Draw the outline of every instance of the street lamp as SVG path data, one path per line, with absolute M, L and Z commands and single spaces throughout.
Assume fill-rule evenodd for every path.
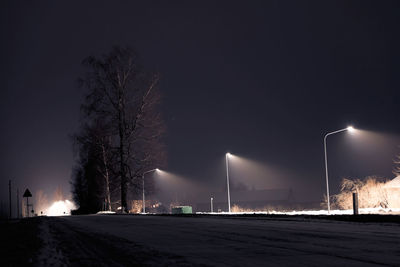
M 229 159 L 228 161 L 229 156 L 231 156 L 230 152 L 226 153 L 226 167 L 227 183 L 227 188 L 228 204 L 228 210 L 229 214 L 231 212 L 230 197 L 229 180 Z
M 156 171 L 160 170 L 157 168 L 155 169 L 154 169 L 147 171 L 142 174 L 142 178 L 143 186 L 142 185 L 143 193 L 143 200 L 142 205 L 144 215 L 146 213 L 145 210 L 145 194 L 144 183 L 145 185 L 144 180 L 144 178 L 145 174 L 155 171 Z
M 326 183 L 327 197 L 327 201 L 328 211 L 328 215 L 330 212 L 330 196 L 329 191 L 328 172 L 328 165 L 327 152 L 327 148 L 326 141 L 328 136 L 345 131 L 353 132 L 356 130 L 352 127 L 354 126 L 349 126 L 346 128 L 342 129 L 332 132 L 326 134 L 324 138 L 324 146 L 325 164 Z

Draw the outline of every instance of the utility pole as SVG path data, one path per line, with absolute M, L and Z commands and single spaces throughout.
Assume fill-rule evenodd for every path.
M 231 210 L 230 196 L 229 181 L 229 162 L 228 158 L 231 154 L 228 152 L 225 157 L 226 159 L 226 169 L 227 185 L 227 191 L 228 195 L 227 193 L 228 199 L 228 211 L 230 214 Z
M 17 214 L 16 216 L 19 220 L 20 215 L 19 210 L 19 190 L 17 187 L 16 201 L 17 209 Z
M 11 206 L 12 208 L 11 197 L 11 180 L 9 180 L 9 219 L 11 219 L 12 213 Z

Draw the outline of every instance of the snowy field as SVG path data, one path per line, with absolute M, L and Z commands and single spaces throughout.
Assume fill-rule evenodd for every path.
M 400 260 L 400 223 L 363 223 L 336 221 L 294 216 L 262 217 L 197 216 L 190 217 L 166 216 L 100 215 L 91 216 L 43 217 L 40 224 L 41 236 L 45 244 L 39 254 L 38 265 L 97 265 L 101 266 L 114 265 L 139 265 L 164 266 L 178 265 L 191 266 L 195 265 L 218 266 L 360 266 L 374 266 L 378 265 L 399 266 Z

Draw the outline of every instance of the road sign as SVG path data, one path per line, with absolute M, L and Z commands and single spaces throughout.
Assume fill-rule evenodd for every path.
M 30 189 L 26 189 L 23 195 L 23 197 L 32 197 L 32 195 L 30 191 L 28 190 Z
M 29 197 L 32 197 L 32 195 L 30 191 L 28 190 L 30 189 L 26 189 L 23 195 L 24 198 L 26 198 L 26 216 L 29 217 L 30 217 L 29 214 L 30 216 L 29 211 L 29 207 L 33 205 L 29 205 Z M 32 212 L 33 214 L 33 209 Z

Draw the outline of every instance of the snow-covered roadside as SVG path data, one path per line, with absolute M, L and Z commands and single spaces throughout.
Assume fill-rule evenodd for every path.
M 101 211 L 97 212 L 97 214 L 116 214 L 116 212 L 112 211 Z
M 37 261 L 39 266 L 69 266 L 67 259 L 63 255 L 62 251 L 59 247 L 58 240 L 56 240 L 50 228 L 49 221 L 47 218 L 43 218 L 39 225 L 39 238 L 43 241 L 43 246 L 40 250 L 38 254 Z
M 230 212 L 212 212 L 214 213 L 206 212 L 196 212 L 196 214 L 201 214 L 224 215 L 240 215 L 249 214 L 272 215 L 352 215 L 354 210 L 331 210 L 329 214 L 328 214 L 327 210 L 309 210 L 277 211 L 273 210 L 269 211 L 262 211 L 234 212 L 228 213 Z M 369 214 L 390 215 L 400 215 L 400 208 L 359 208 L 359 214 Z
M 93 231 L 89 228 L 82 228 L 77 224 L 71 224 L 66 218 L 75 216 L 67 216 L 63 217 L 41 217 L 40 233 L 40 237 L 43 241 L 43 246 L 38 254 L 35 265 L 40 266 L 143 266 L 187 266 L 189 265 L 185 258 L 172 253 L 163 253 L 146 246 L 139 245 L 132 241 L 123 238 L 110 235 L 105 231 Z M 103 215 L 97 216 L 83 216 L 101 219 L 109 216 Z

